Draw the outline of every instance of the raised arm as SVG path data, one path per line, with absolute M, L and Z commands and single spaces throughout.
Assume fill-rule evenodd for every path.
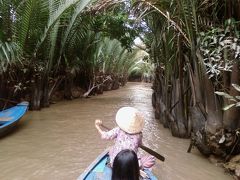
M 95 122 L 95 126 L 101 136 L 103 133 L 105 132 L 100 128 L 102 124 L 102 121 L 98 119 L 96 119 Z
M 102 123 L 102 121 L 98 119 L 96 119 L 95 122 L 95 126 L 101 136 L 102 139 L 111 140 L 117 137 L 117 136 L 119 129 L 118 127 L 113 129 L 109 131 L 104 131 L 101 129 Z

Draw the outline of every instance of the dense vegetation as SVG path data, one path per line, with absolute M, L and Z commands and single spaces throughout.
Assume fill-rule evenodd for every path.
M 91 93 L 101 93 L 105 90 L 115 89 L 126 83 L 128 76 L 144 77 L 150 80 L 154 71 L 153 95 L 152 99 L 156 117 L 162 122 L 164 126 L 169 128 L 174 136 L 186 138 L 191 136 L 192 142 L 206 156 L 213 154 L 229 160 L 233 154 L 240 154 L 240 123 L 239 119 L 240 109 L 240 71 L 239 67 L 240 49 L 239 35 L 240 3 L 236 0 L 229 1 L 223 0 L 163 0 L 133 1 L 109 0 L 96 1 L 90 0 L 4 0 L 0 1 L 0 94 L 2 98 L 19 100 L 24 99 L 30 101 L 32 109 L 48 106 L 50 100 L 57 92 L 61 91 L 63 96 L 68 99 L 80 96 L 79 89 L 85 90 L 83 96 L 87 96 Z M 144 46 L 134 45 L 134 40 L 137 36 L 144 42 Z
M 156 118 L 160 119 L 164 126 L 170 128 L 173 136 L 182 137 L 191 137 L 192 141 L 191 145 L 195 145 L 202 153 L 208 156 L 213 154 L 228 160 L 233 156 L 240 153 L 240 139 L 239 135 L 240 129 L 240 122 L 239 118 L 240 110 L 240 85 L 240 56 L 239 27 L 240 13 L 239 9 L 240 5 L 239 1 L 228 1 L 220 0 L 216 1 L 194 0 L 174 0 L 170 1 L 160 0 L 153 0 L 149 1 L 138 1 L 135 6 L 136 12 L 139 12 L 139 17 L 144 19 L 150 29 L 150 33 L 145 36 L 147 39 L 146 43 L 156 67 L 154 83 L 153 104 L 155 108 Z M 136 10 L 141 8 L 141 12 Z M 239 157 L 236 163 L 239 163 Z
M 87 96 L 91 93 L 100 93 L 104 90 L 116 89 L 121 85 L 125 84 L 129 73 L 137 68 L 147 63 L 142 59 L 147 59 L 148 54 L 142 50 L 133 46 L 134 40 L 142 27 L 133 24 L 133 20 L 130 19 L 128 13 L 130 7 L 120 3 L 108 1 L 74 0 L 31 0 L 27 1 L 17 0 L 5 0 L 0 2 L 0 58 L 1 62 L 0 67 L 0 90 L 1 98 L 10 99 L 14 99 L 18 101 L 22 99 L 30 101 L 31 109 L 38 109 L 48 106 L 51 99 L 56 99 L 56 95 L 69 99 L 81 96 Z

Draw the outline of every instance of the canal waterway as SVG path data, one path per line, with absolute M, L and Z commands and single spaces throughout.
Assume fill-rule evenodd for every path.
M 112 142 L 101 140 L 94 126 L 95 119 L 101 119 L 106 126 L 111 127 L 116 126 L 114 119 L 116 113 L 119 108 L 123 106 L 134 106 L 144 113 L 146 120 L 145 126 L 143 132 L 144 144 L 167 158 L 165 162 L 158 161 L 153 170 L 159 179 L 166 180 L 229 180 L 233 178 L 226 174 L 223 169 L 212 164 L 195 149 L 190 153 L 186 152 L 189 145 L 189 140 L 176 138 L 172 137 L 168 129 L 163 128 L 161 124 L 155 119 L 151 102 L 151 84 L 143 83 L 129 83 L 125 86 L 117 90 L 106 92 L 102 95 L 94 96 L 90 98 L 59 102 L 51 106 L 40 111 L 29 111 L 24 117 L 16 130 L 12 133 L 0 140 L 0 167 L 1 171 L 0 176 L 0 180 L 75 180 L 83 171 L 104 149 L 113 144 Z

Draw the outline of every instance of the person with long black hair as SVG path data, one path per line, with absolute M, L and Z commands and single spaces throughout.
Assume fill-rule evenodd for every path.
M 112 180 L 139 180 L 140 174 L 140 170 L 138 162 L 138 158 L 136 154 L 133 150 L 127 149 L 120 151 L 115 158 L 113 163 L 112 172 Z

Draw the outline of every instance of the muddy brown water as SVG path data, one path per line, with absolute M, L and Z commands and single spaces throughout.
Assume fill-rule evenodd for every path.
M 194 148 L 191 154 L 186 153 L 189 144 L 189 140 L 176 138 L 172 137 L 168 129 L 164 129 L 154 118 L 153 111 L 151 104 L 151 84 L 141 83 L 129 83 L 124 87 L 114 91 L 104 92 L 104 94 L 86 99 L 79 99 L 68 101 L 60 102 L 40 111 L 28 112 L 24 117 L 16 130 L 4 138 L 0 139 L 0 180 L 75 180 L 83 171 L 96 157 L 100 153 L 107 147 L 114 143 L 101 140 L 94 126 L 94 120 L 97 118 L 102 119 L 105 125 L 111 127 L 115 127 L 114 117 L 117 109 L 123 106 L 133 106 L 145 113 L 146 123 L 143 132 L 145 145 L 158 152 L 166 158 L 165 162 L 158 161 L 153 170 L 159 179 L 166 180 L 229 180 L 233 178 L 226 174 L 223 169 L 212 164 Z

